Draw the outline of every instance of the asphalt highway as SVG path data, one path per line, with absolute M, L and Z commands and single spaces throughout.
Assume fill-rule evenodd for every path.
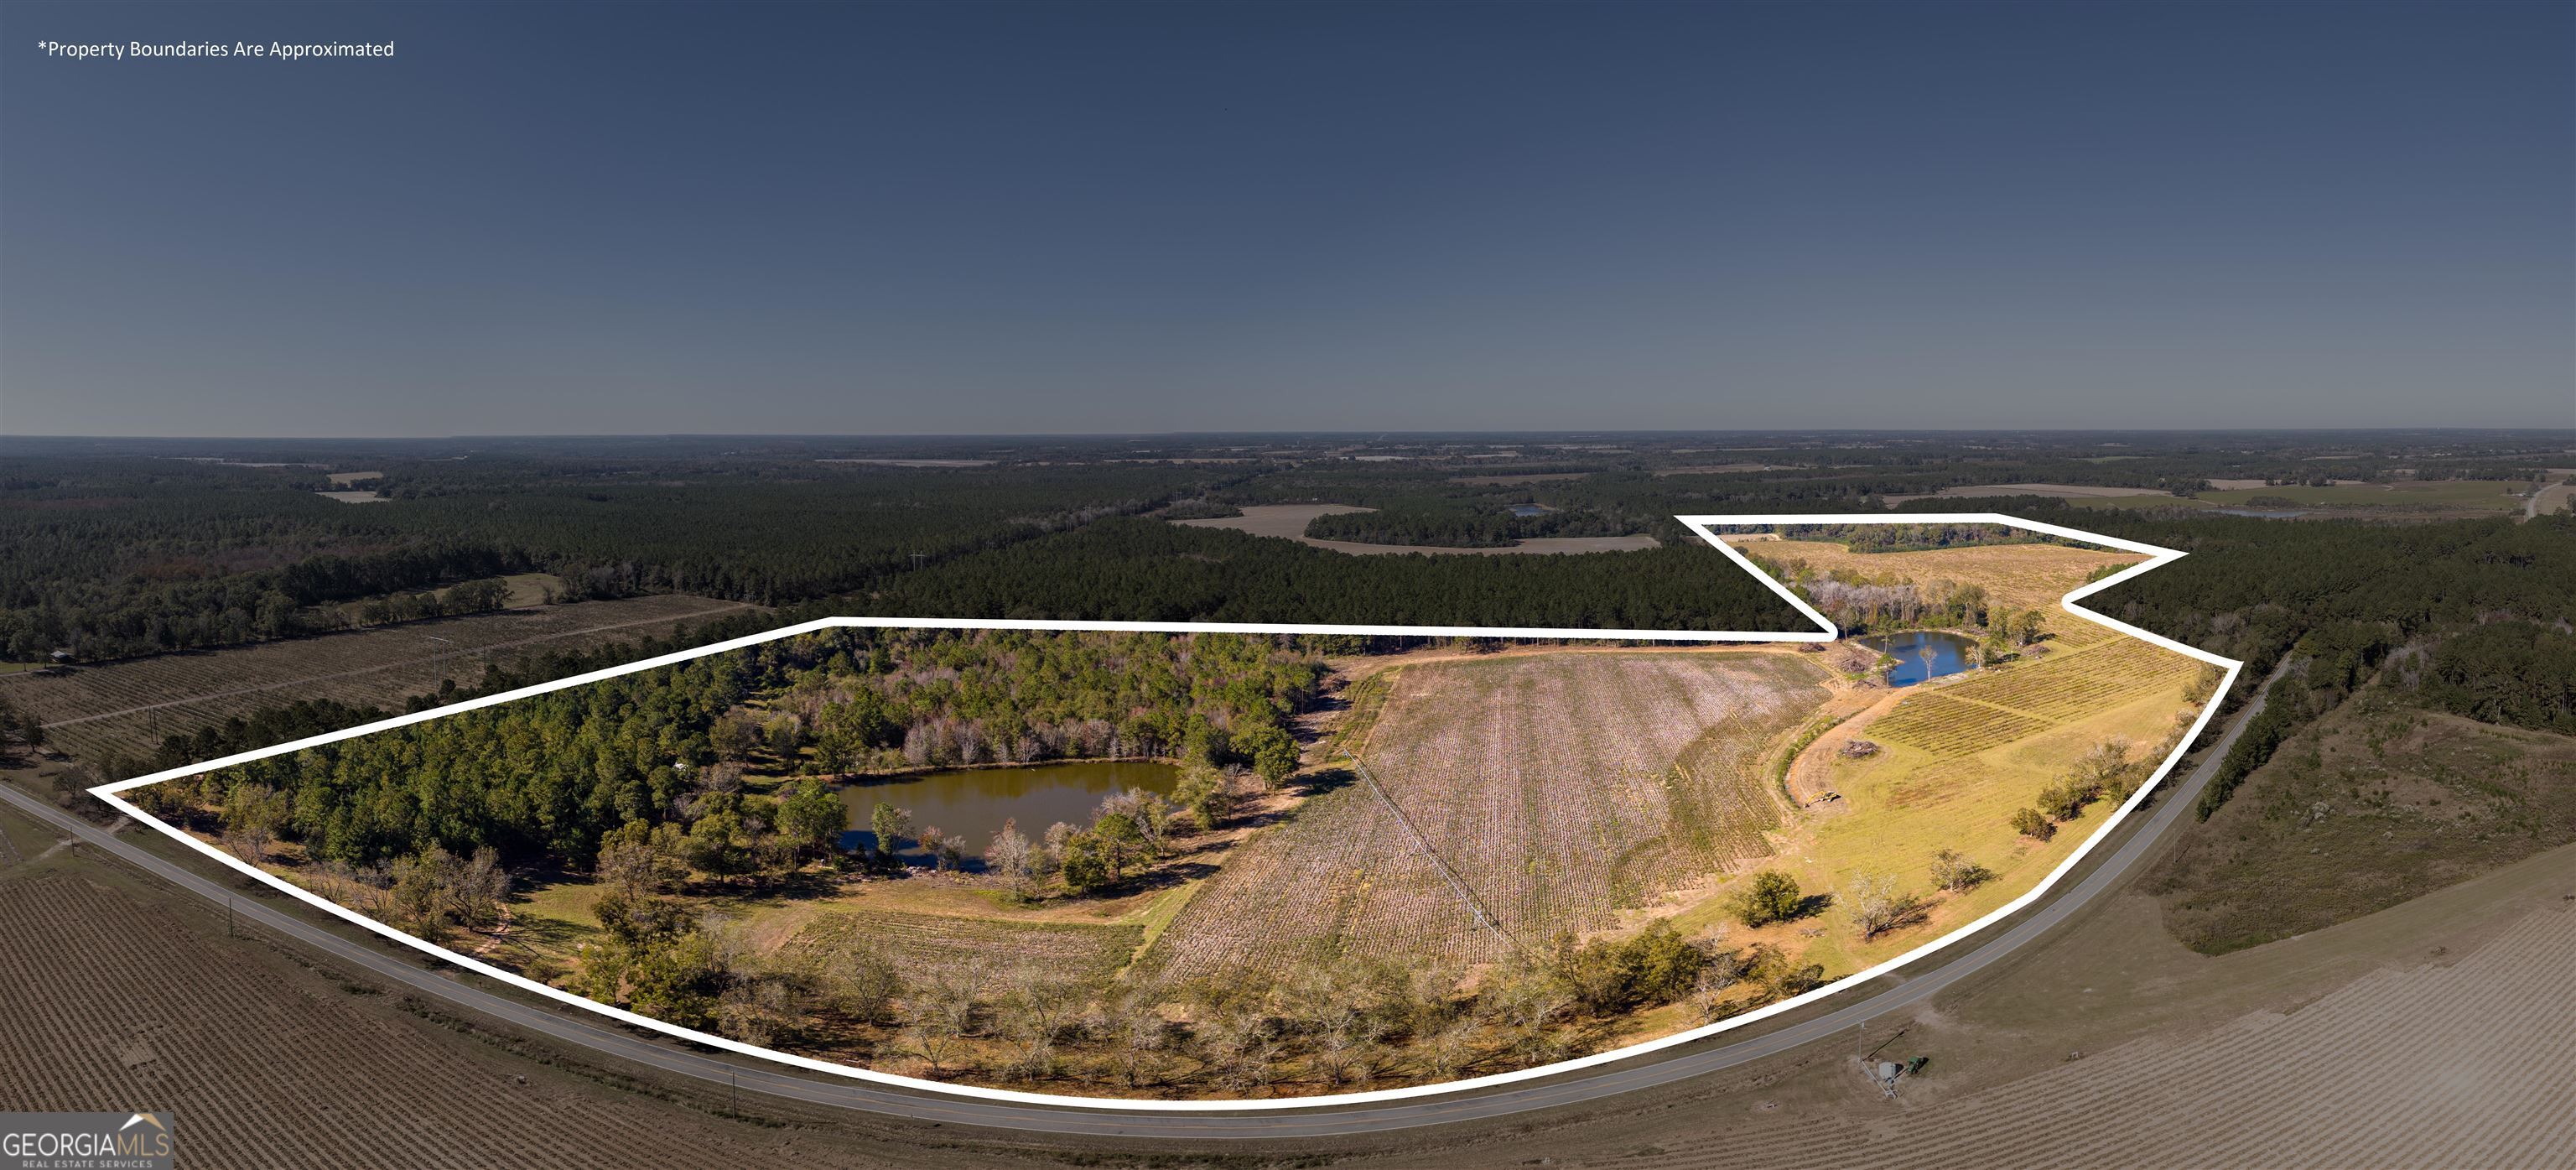
M 2195 802 L 2227 750 L 2263 706 L 2268 680 L 2199 767 L 2170 788 L 2144 824 L 2095 869 L 2035 912 L 1957 958 L 1800 1023 L 1732 1043 L 1678 1048 L 1657 1058 L 1469 1095 L 1249 1114 L 1147 1113 L 1035 1106 L 902 1091 L 872 1084 L 736 1064 L 498 995 L 474 979 L 414 964 L 277 910 L 132 844 L 14 787 L 0 784 L 0 798 L 68 835 L 214 903 L 231 905 L 239 917 L 391 983 L 558 1042 L 745 1092 L 953 1126 L 1115 1138 L 1273 1140 L 1355 1135 L 1489 1119 L 1579 1104 L 1709 1074 L 1825 1039 L 1926 999 L 2019 951 L 2117 884 Z

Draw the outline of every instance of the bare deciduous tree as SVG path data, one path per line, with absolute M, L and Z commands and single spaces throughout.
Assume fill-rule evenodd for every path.
M 1872 874 L 1857 877 L 1847 891 L 1854 921 L 1865 940 L 1871 939 L 1910 920 L 1919 914 L 1919 905 L 1913 897 L 1903 892 L 1892 875 Z

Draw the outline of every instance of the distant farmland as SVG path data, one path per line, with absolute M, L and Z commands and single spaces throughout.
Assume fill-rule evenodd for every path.
M 657 595 L 406 624 L 215 651 L 172 654 L 58 671 L 0 676 L 0 697 L 42 719 L 54 746 L 90 762 L 116 752 L 147 753 L 169 735 L 190 733 L 236 715 L 300 700 L 326 699 L 398 712 L 410 696 L 435 693 L 443 680 L 466 686 L 480 681 L 485 664 L 537 653 L 583 649 L 613 641 L 668 635 L 679 624 L 748 608 L 743 604 L 683 595 Z
M 1158 942 L 1152 961 L 1186 975 L 1337 953 L 1424 955 L 1461 963 L 1501 959 L 1514 944 L 1542 949 L 1561 929 L 1584 933 L 1614 926 L 1616 912 L 1764 849 L 1762 834 L 1780 815 L 1759 767 L 1762 750 L 1826 699 L 1822 672 L 1803 658 L 1775 653 L 1543 653 L 1400 667 L 1384 710 L 1360 749 L 1369 774 L 1315 798 L 1289 825 L 1252 843 L 1198 894 Z

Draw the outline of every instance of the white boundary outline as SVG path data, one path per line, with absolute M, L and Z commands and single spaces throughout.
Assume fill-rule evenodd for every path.
M 798 1068 L 915 1091 L 1044 1106 L 1151 1112 L 1235 1112 L 1321 1108 L 1452 1094 L 1561 1074 L 1698 1041 L 1835 995 L 1922 960 L 2024 909 L 2057 885 L 2164 781 L 2210 720 L 2244 665 L 2079 607 L 2076 601 L 2184 556 L 2178 551 L 1995 513 L 1883 513 L 1867 514 L 1704 515 L 1676 517 L 1817 624 L 1819 630 L 1795 632 L 1677 631 L 1366 625 L 944 619 L 825 618 L 92 788 L 90 794 L 202 854 L 326 912 L 440 960 L 560 1002 L 691 1042 Z M 1026 1092 L 930 1081 L 770 1050 L 630 1012 L 538 982 L 434 944 L 339 905 L 235 858 L 148 814 L 118 795 L 137 788 L 822 629 L 852 627 L 1161 632 L 1205 632 L 1653 640 L 1683 642 L 1828 642 L 1839 636 L 1831 622 L 1714 533 L 1713 526 L 1969 523 L 2006 525 L 2149 556 L 2148 560 L 2067 593 L 2059 602 L 2065 612 L 2224 669 L 2225 675 L 2194 723 L 2155 772 L 2096 831 L 2028 891 L 1987 914 L 1905 954 L 1794 997 L 1717 1022 L 1606 1052 L 1527 1069 L 1428 1085 L 1297 1098 L 1252 1100 L 1138 1100 Z

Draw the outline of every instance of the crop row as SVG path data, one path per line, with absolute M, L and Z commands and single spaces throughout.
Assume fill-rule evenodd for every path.
M 1502 958 L 1509 946 L 1501 936 L 1483 926 L 1414 841 L 1391 809 L 1354 776 L 1310 797 L 1291 822 L 1248 841 L 1191 899 L 1149 950 L 1139 967 L 1165 978 L 1184 980 L 1248 969 L 1278 973 L 1303 964 L 1331 963 L 1349 957 L 1397 958 L 1413 953 L 1472 962 Z
M 1566 654 L 1455 663 L 1406 671 L 1372 741 L 1371 766 L 1397 806 L 1507 931 L 1526 942 L 1544 942 L 1559 931 L 1585 932 L 1611 926 L 1615 910 L 1730 861 L 1777 812 L 1758 780 L 1752 756 L 1823 697 L 1806 663 L 1786 656 L 1686 654 Z
M 2070 720 L 2183 682 L 2196 667 L 2186 656 L 2134 639 L 2122 639 L 2117 642 L 2085 651 L 2070 651 L 2036 664 L 2009 668 L 1990 677 L 1974 679 L 1948 689 L 1945 694 L 2008 707 L 2051 722 Z
M 1978 703 L 1963 701 L 1943 692 L 1933 691 L 1909 696 L 1893 711 L 1869 725 L 1867 736 L 1923 750 L 1939 758 L 1959 756 L 2046 730 L 2050 723 L 2037 718 Z
M 397 1166 L 437 1170 L 503 1164 L 604 1165 L 677 1168 L 724 1164 L 742 1157 L 686 1111 L 549 1074 L 534 1062 L 497 1069 L 490 1051 L 388 1011 L 373 1010 L 255 945 L 206 941 L 173 915 L 69 875 L 0 882 L 0 982 L 11 988 L 10 1026 L 0 1029 L 0 1101 L 24 1110 L 94 1110 L 106 1103 L 175 1112 L 181 1165 L 267 1168 Z

